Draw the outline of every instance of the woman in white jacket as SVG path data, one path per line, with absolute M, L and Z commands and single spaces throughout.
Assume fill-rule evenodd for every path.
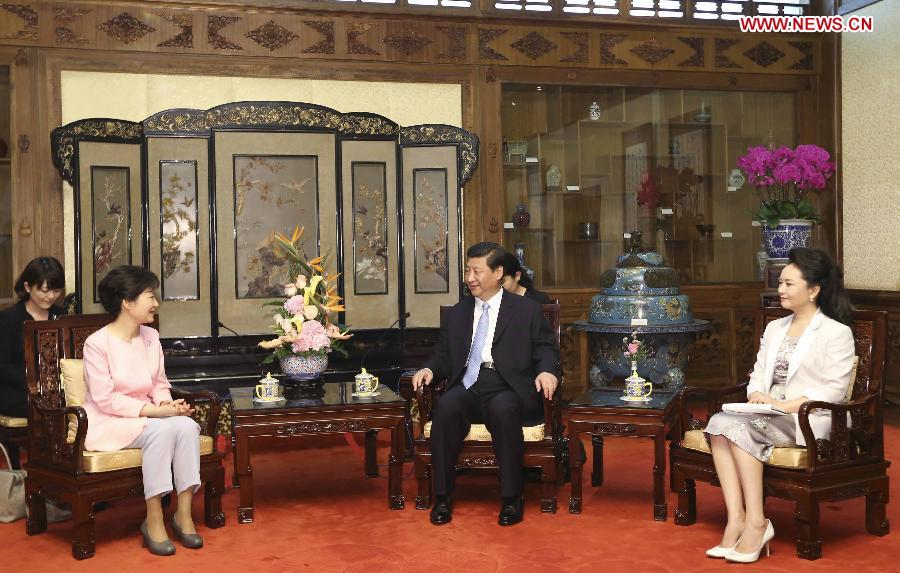
M 782 307 L 792 311 L 792 315 L 769 323 L 765 330 L 747 390 L 749 403 L 770 404 L 793 415 L 720 413 L 712 417 L 705 431 L 709 440 L 716 470 L 725 500 L 728 521 L 720 544 L 706 552 L 709 557 L 722 557 L 733 562 L 754 562 L 775 534 L 771 522 L 765 518 L 763 503 L 763 463 L 768 461 L 774 447 L 804 446 L 805 442 L 800 430 L 797 413 L 802 403 L 812 400 L 839 402 L 843 400 L 849 387 L 855 351 L 853 335 L 849 327 L 851 307 L 843 285 L 842 272 L 824 251 L 799 248 L 790 251 L 788 264 L 780 274 L 778 290 Z M 830 431 L 830 413 L 817 411 L 810 415 L 810 424 L 816 438 L 827 438 Z

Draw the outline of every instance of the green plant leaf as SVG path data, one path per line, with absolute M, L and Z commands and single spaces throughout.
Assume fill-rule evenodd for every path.
M 804 219 L 817 219 L 812 202 L 808 199 L 804 198 L 799 201 L 797 206 L 798 216 Z
M 793 202 L 789 201 L 783 201 L 779 203 L 777 211 L 780 218 L 783 219 L 794 219 L 798 217 L 798 213 L 797 206 Z

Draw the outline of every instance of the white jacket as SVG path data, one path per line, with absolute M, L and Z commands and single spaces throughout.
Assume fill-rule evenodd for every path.
M 804 397 L 810 400 L 837 403 L 844 401 L 849 387 L 855 352 L 855 345 L 851 328 L 826 316 L 818 309 L 800 339 L 790 360 L 786 383 L 786 401 Z M 747 389 L 748 398 L 754 392 L 768 393 L 773 381 L 776 356 L 788 332 L 793 319 L 791 315 L 768 323 L 761 340 L 760 347 Z M 813 410 L 809 417 L 811 428 L 817 439 L 826 439 L 830 436 L 831 422 L 830 411 Z M 796 439 L 799 446 L 806 446 L 805 439 L 800 430 L 798 414 L 793 414 L 796 427 Z

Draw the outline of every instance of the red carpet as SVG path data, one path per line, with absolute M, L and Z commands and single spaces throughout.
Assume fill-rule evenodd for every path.
M 496 478 L 489 475 L 460 476 L 453 522 L 440 528 L 430 525 L 427 512 L 414 510 L 415 482 L 409 475 L 403 482 L 408 505 L 402 512 L 387 509 L 385 477 L 366 479 L 363 474 L 362 450 L 339 437 L 310 443 L 308 447 L 279 451 L 274 448 L 254 458 L 256 513 L 253 525 L 236 523 L 237 490 L 229 490 L 223 501 L 228 521 L 224 528 L 209 531 L 197 521 L 207 547 L 196 552 L 180 547 L 171 558 L 154 557 L 140 547 L 138 528 L 145 510 L 141 500 L 120 501 L 97 515 L 97 552 L 94 558 L 78 563 L 70 555 L 69 523 L 52 524 L 46 534 L 30 538 L 24 534 L 24 521 L 0 525 L 0 571 L 160 571 L 257 571 L 464 572 L 552 572 L 777 571 L 824 571 L 881 572 L 894 570 L 900 546 L 900 532 L 880 538 L 865 533 L 863 499 L 822 506 L 823 558 L 815 562 L 799 560 L 795 553 L 792 504 L 773 499 L 766 506 L 776 532 L 771 555 L 754 565 L 743 566 L 706 558 L 703 551 L 718 542 L 725 517 L 719 489 L 698 483 L 698 523 L 689 527 L 676 527 L 671 519 L 677 499 L 669 494 L 669 521 L 654 522 L 651 515 L 651 440 L 606 439 L 606 480 L 602 488 L 585 487 L 584 513 L 575 516 L 567 513 L 568 485 L 559 490 L 559 514 L 540 514 L 538 484 L 528 484 L 525 522 L 510 528 L 497 527 L 498 491 Z M 900 528 L 900 479 L 896 462 L 891 474 L 894 503 L 888 505 L 888 517 Z M 887 428 L 889 459 L 900 459 L 900 428 Z M 194 516 L 202 516 L 202 496 L 196 496 Z M 379 448 L 379 462 L 386 460 L 386 447 Z M 231 457 L 225 466 L 230 480 Z

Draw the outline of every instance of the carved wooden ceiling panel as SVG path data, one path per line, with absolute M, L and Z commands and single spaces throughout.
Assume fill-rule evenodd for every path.
M 608 69 L 711 71 L 733 73 L 815 74 L 819 60 L 819 40 L 805 35 L 742 34 L 732 29 L 663 30 L 608 28 L 598 24 L 589 29 L 572 27 L 556 22 L 515 25 L 487 22 L 443 22 L 412 17 L 385 18 L 362 14 L 346 17 L 317 13 L 185 8 L 170 4 L 157 9 L 146 5 L 36 1 L 0 5 L 0 44 L 168 53 L 259 56 L 304 59 L 331 59 L 448 64 L 477 64 Z

